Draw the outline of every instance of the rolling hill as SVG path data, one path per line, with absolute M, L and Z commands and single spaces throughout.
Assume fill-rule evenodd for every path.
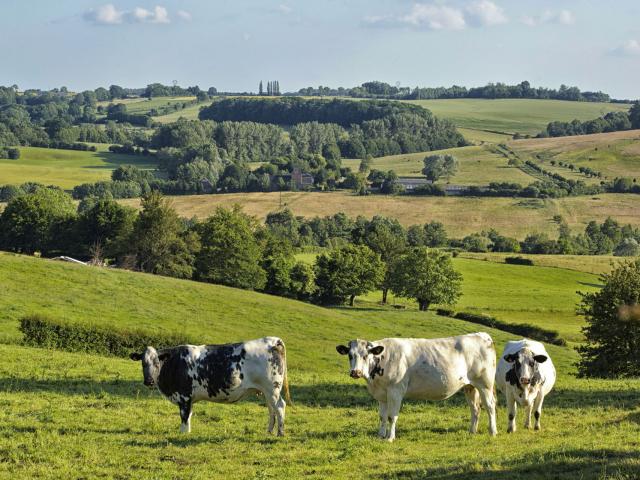
M 1 452 L 0 475 L 25 478 L 116 477 L 126 465 L 127 474 L 139 477 L 244 478 L 337 478 L 350 477 L 472 479 L 549 479 L 579 471 L 584 479 L 597 479 L 605 469 L 619 478 L 632 478 L 640 469 L 637 452 L 640 426 L 636 394 L 640 381 L 578 380 L 572 375 L 576 354 L 570 347 L 548 347 L 560 375 L 554 391 L 545 402 L 542 433 L 522 430 L 511 436 L 505 433 L 505 408 L 498 408 L 499 437 L 489 440 L 486 434 L 486 419 L 483 414 L 479 436 L 467 434 L 468 410 L 461 394 L 439 403 L 406 402 L 400 416 L 397 441 L 392 447 L 376 438 L 377 412 L 362 383 L 348 378 L 346 360 L 335 353 L 335 345 L 353 337 L 413 336 L 420 337 L 446 336 L 480 330 L 477 325 L 413 311 L 384 310 L 366 307 L 327 309 L 261 294 L 143 274 L 58 263 L 52 261 L 0 253 L 1 321 L 0 403 Z M 287 345 L 294 405 L 287 408 L 287 437 L 278 440 L 265 435 L 266 411 L 260 398 L 233 405 L 196 404 L 191 435 L 178 435 L 178 410 L 158 394 L 143 387 L 139 362 L 20 346 L 15 321 L 26 312 L 40 312 L 72 322 L 185 331 L 206 341 L 224 342 L 270 334 L 281 334 Z M 499 350 L 510 336 L 500 331 L 483 328 L 493 336 Z M 559 284 L 542 295 L 565 303 L 557 293 L 570 287 Z M 495 264 L 475 262 L 481 268 Z

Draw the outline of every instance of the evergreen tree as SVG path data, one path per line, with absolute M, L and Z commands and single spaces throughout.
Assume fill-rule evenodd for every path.
M 259 95 L 262 96 L 264 94 L 263 89 L 263 83 L 264 82 L 260 81 L 259 86 Z

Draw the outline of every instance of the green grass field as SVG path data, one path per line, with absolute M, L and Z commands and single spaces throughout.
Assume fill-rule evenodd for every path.
M 496 152 L 494 147 L 490 145 L 472 146 L 442 150 L 432 153 L 453 155 L 458 161 L 458 168 L 455 174 L 449 180 L 451 184 L 468 185 L 485 185 L 494 181 L 518 183 L 522 185 L 526 185 L 536 180 L 516 167 L 510 166 L 506 157 Z M 396 155 L 376 158 L 372 161 L 371 168 L 385 171 L 394 170 L 399 176 L 414 177 L 425 177 L 421 172 L 424 165 L 423 160 L 431 152 L 421 152 L 417 153 Z M 360 160 L 344 160 L 343 164 L 357 170 Z M 439 183 L 446 183 L 448 179 L 442 178 Z
M 603 174 L 605 178 L 609 180 L 619 177 L 625 177 L 640 178 L 640 130 L 625 131 L 590 135 L 513 141 L 509 143 L 509 147 L 523 158 L 534 159 L 542 162 L 544 168 L 559 173 L 567 178 L 580 179 L 587 182 L 598 182 L 602 179 L 589 179 L 579 173 L 573 173 L 567 168 L 549 165 L 551 160 L 566 162 L 573 164 L 577 167 L 588 167 Z
M 0 381 L 1 477 L 14 478 L 264 478 L 503 479 L 633 479 L 640 475 L 640 409 L 636 398 L 640 381 L 579 380 L 573 376 L 576 353 L 570 348 L 548 346 L 559 373 L 555 390 L 545 401 L 542 432 L 521 430 L 507 436 L 505 407 L 498 408 L 499 435 L 491 440 L 486 433 L 486 419 L 483 414 L 479 436 L 467 434 L 468 412 L 461 394 L 439 403 L 406 402 L 400 416 L 397 441 L 392 445 L 376 439 L 377 411 L 363 384 L 347 377 L 347 361 L 335 353 L 335 345 L 353 337 L 376 338 L 391 336 L 439 337 L 486 329 L 494 337 L 500 350 L 510 334 L 426 313 L 366 308 L 326 309 L 264 295 L 167 278 L 64 264 L 0 253 L 0 285 L 7 287 L 0 298 L 4 344 L 0 344 Z M 197 403 L 190 435 L 179 435 L 177 408 L 143 385 L 139 363 L 127 360 L 21 347 L 15 326 L 16 319 L 25 312 L 42 312 L 74 322 L 98 322 L 104 325 L 135 325 L 145 328 L 179 329 L 206 341 L 224 342 L 266 335 L 281 335 L 287 343 L 291 389 L 295 405 L 287 409 L 287 437 L 278 439 L 265 435 L 267 413 L 260 398 L 233 405 Z M 564 302 L 560 286 L 547 292 Z M 490 262 L 475 262 L 485 268 Z
M 178 96 L 174 97 L 156 97 L 151 99 L 143 98 L 139 98 L 120 100 L 115 100 L 107 102 L 99 102 L 98 105 L 107 106 L 112 103 L 116 104 L 123 103 L 127 106 L 127 112 L 131 114 L 143 114 L 148 113 L 151 109 L 164 107 L 191 101 L 195 100 L 196 96 Z
M 0 185 L 9 184 L 19 184 L 29 181 L 39 182 L 48 185 L 56 185 L 66 189 L 70 189 L 82 183 L 109 179 L 112 171 L 120 165 L 133 165 L 147 169 L 155 168 L 155 164 L 147 158 L 138 156 L 113 154 L 107 151 L 108 145 L 100 145 L 97 152 L 65 150 L 31 147 L 20 147 L 21 157 L 17 160 L 0 160 Z
M 172 203 L 181 216 L 188 218 L 194 216 L 204 218 L 212 214 L 217 206 L 241 205 L 246 212 L 263 220 L 267 214 L 283 207 L 289 208 L 294 214 L 307 217 L 331 215 L 341 211 L 352 217 L 360 215 L 370 218 L 376 215 L 384 215 L 396 218 L 404 225 L 422 224 L 435 220 L 443 222 L 450 237 L 461 237 L 472 233 L 494 228 L 503 234 L 522 239 L 531 232 L 545 232 L 552 236 L 557 236 L 558 225 L 553 220 L 554 215 L 561 215 L 575 233 L 582 232 L 590 220 L 602 222 L 610 215 L 621 223 L 640 226 L 640 195 L 624 194 L 602 194 L 594 197 L 584 196 L 555 199 L 444 197 L 388 196 L 380 195 L 360 196 L 345 192 L 283 192 L 281 196 L 276 192 L 180 196 L 171 197 Z M 120 201 L 135 208 L 139 206 L 138 198 Z
M 488 314 L 512 323 L 530 323 L 541 327 L 558 331 L 562 337 L 571 342 L 579 342 L 582 338 L 581 329 L 584 321 L 574 313 L 580 298 L 576 291 L 591 292 L 599 285 L 599 278 L 591 273 L 563 268 L 554 268 L 550 266 L 533 266 L 509 265 L 499 261 L 494 256 L 493 261 L 482 261 L 485 257 L 481 259 L 470 254 L 468 258 L 453 258 L 454 267 L 463 275 L 463 295 L 453 310 Z M 413 300 L 396 297 L 390 292 L 388 300 L 391 304 L 403 305 L 411 309 L 418 308 Z M 360 301 L 375 305 L 381 301 L 381 292 L 372 292 L 358 299 Z M 305 253 L 296 255 L 299 260 L 312 264 L 317 254 Z
M 585 120 L 592 119 L 613 111 L 628 111 L 628 105 L 606 103 L 584 102 L 573 102 L 553 100 L 518 99 L 499 99 L 495 100 L 473 99 L 444 99 L 442 100 L 418 100 L 409 102 L 425 107 L 430 110 L 437 116 L 450 119 L 459 127 L 513 135 L 515 133 L 534 135 L 545 129 L 548 123 L 552 121 L 570 121 L 574 119 Z

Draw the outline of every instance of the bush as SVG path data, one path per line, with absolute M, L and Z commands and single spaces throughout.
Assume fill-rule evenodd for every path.
M 501 330 L 535 340 L 541 341 L 552 344 L 562 346 L 566 346 L 567 342 L 559 336 L 558 332 L 542 328 L 528 324 L 520 324 L 508 323 L 487 315 L 464 312 L 453 313 L 449 310 L 439 309 L 435 311 L 439 315 L 452 317 L 458 319 L 463 320 Z M 450 312 L 448 315 L 443 312 Z
M 505 263 L 509 264 L 522 265 L 533 266 L 534 264 L 533 260 L 531 259 L 526 258 L 518 256 L 516 257 L 506 257 L 505 259 Z
M 149 344 L 159 348 L 189 343 L 185 335 L 174 333 L 154 333 L 135 330 L 116 329 L 95 325 L 86 325 L 67 323 L 49 318 L 42 315 L 30 315 L 23 317 L 20 321 L 20 330 L 24 336 L 24 344 L 30 346 L 121 357 L 128 357 L 132 351 L 143 351 Z

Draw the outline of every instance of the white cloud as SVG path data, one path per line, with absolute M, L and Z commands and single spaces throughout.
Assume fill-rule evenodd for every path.
M 375 26 L 398 27 L 407 26 L 412 28 L 428 30 L 462 30 L 469 26 L 476 27 L 491 26 L 506 23 L 508 19 L 503 9 L 490 0 L 475 0 L 462 7 L 458 8 L 437 3 L 415 3 L 409 12 L 401 15 L 369 16 L 364 18 L 364 23 Z
M 532 27 L 547 24 L 573 25 L 575 22 L 575 18 L 572 12 L 568 10 L 555 11 L 547 10 L 541 14 L 536 16 L 524 16 L 521 20 L 524 24 Z
M 112 4 L 106 4 L 93 9 L 91 9 L 84 13 L 83 18 L 89 22 L 98 25 L 118 25 L 124 22 L 131 23 L 167 24 L 171 22 L 167 9 L 162 6 L 155 6 L 152 11 L 141 7 L 137 7 L 130 11 L 123 10 L 119 10 Z
M 192 17 L 191 13 L 183 10 L 179 10 L 177 13 L 177 14 L 182 20 L 187 21 L 191 21 L 192 19 Z
M 106 25 L 114 25 L 122 23 L 123 12 L 118 10 L 111 4 L 105 4 L 94 9 L 90 9 L 84 13 L 83 18 L 87 21 L 95 24 Z
M 471 25 L 480 26 L 491 26 L 506 23 L 508 20 L 503 9 L 491 1 L 487 0 L 479 0 L 472 3 L 466 7 L 467 20 Z
M 640 56 L 640 42 L 634 39 L 630 39 L 622 45 L 618 47 L 611 51 L 612 54 L 622 56 Z
M 287 15 L 293 12 L 293 8 L 288 5 L 284 4 L 280 4 L 277 8 L 277 11 L 283 14 Z
M 409 13 L 398 18 L 399 22 L 413 27 L 434 30 L 456 30 L 465 28 L 466 24 L 463 14 L 459 9 L 439 5 L 425 4 L 415 4 Z

